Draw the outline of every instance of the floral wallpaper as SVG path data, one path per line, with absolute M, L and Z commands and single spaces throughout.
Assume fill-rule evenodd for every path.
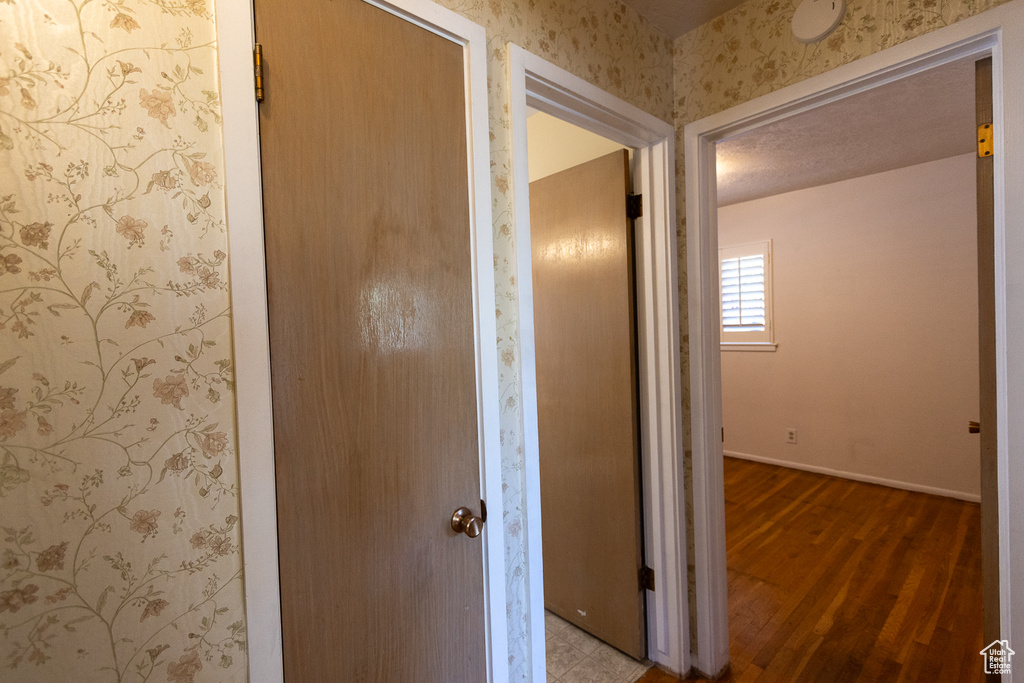
M 686 124 L 816 75 L 1003 4 L 1006 0 L 848 0 L 845 17 L 835 32 L 817 44 L 802 44 L 793 37 L 790 26 L 798 0 L 751 0 L 673 41 L 674 96 L 673 120 L 677 133 L 676 179 L 678 230 L 680 249 L 680 289 L 684 388 L 687 490 L 692 492 L 689 429 L 689 398 L 688 341 L 686 316 L 685 195 L 683 128 Z M 687 512 L 690 572 L 690 610 L 694 613 L 692 506 Z M 691 629 L 691 641 L 695 637 L 695 629 Z
M 672 42 L 625 4 L 601 0 L 439 0 L 441 4 L 485 27 L 488 40 L 488 76 L 496 291 L 501 410 L 502 467 L 509 640 L 509 681 L 529 681 L 529 608 L 525 573 L 529 550 L 525 543 L 525 506 L 523 473 L 521 388 L 518 352 L 519 332 L 515 250 L 515 218 L 513 206 L 509 98 L 506 88 L 506 44 L 514 43 L 668 122 L 672 114 Z
M 207 0 L 0 0 L 0 662 L 3 681 L 243 681 L 246 676 L 246 641 L 239 542 L 232 366 L 215 23 Z
M 212 0 L 0 0 L 0 375 L 0 640 L 6 680 L 167 680 L 175 683 L 244 680 L 246 654 L 239 543 L 233 388 L 217 66 Z M 502 362 L 502 428 L 509 586 L 510 680 L 526 680 L 527 617 L 524 571 L 521 428 L 509 127 L 505 86 L 505 44 L 511 40 L 668 121 L 672 113 L 671 42 L 624 5 L 606 0 L 521 2 L 455 0 L 444 3 L 487 28 L 500 358 Z
M 214 0 L 0 0 L 0 647 L 5 681 L 80 680 L 240 681 L 246 678 L 232 364 Z M 442 4 L 484 26 L 488 35 L 492 185 L 498 320 L 511 681 L 527 681 L 528 610 L 526 593 L 517 294 L 505 45 L 511 41 L 682 129 L 683 124 L 995 6 L 1003 0 L 851 0 L 843 26 L 824 42 L 806 47 L 789 35 L 792 0 L 752 0 L 672 43 L 622 2 L 606 0 L 440 0 Z M 677 179 L 680 217 L 685 215 L 680 139 Z
M 737 8 L 677 39 L 674 44 L 674 116 L 676 124 L 685 124 L 832 69 L 997 6 L 1008 0 L 849 0 L 844 20 L 834 33 L 818 43 L 807 45 L 795 40 L 790 29 L 797 0 L 749 0 Z

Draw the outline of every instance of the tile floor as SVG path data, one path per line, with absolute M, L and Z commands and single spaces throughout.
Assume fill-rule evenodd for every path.
M 550 612 L 545 612 L 547 671 L 549 683 L 634 683 L 644 675 L 650 666 L 633 659 L 576 627 Z

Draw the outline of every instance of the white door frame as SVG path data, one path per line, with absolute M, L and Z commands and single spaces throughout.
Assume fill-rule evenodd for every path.
M 995 229 L 997 382 L 1001 638 L 1024 637 L 1024 607 L 1019 586 L 1024 586 L 1024 448 L 1024 260 L 1024 112 L 1024 0 L 1015 1 L 686 126 L 684 133 L 686 167 L 687 231 L 695 554 L 697 601 L 697 669 L 713 675 L 729 664 L 728 616 L 721 431 L 721 402 L 715 166 L 715 142 L 965 56 L 993 56 L 993 95 L 995 130 Z M 1023 666 L 1016 677 L 1024 681 Z
M 686 542 L 678 314 L 678 258 L 676 234 L 674 184 L 674 127 L 511 43 L 508 52 L 514 196 L 522 390 L 528 601 L 532 681 L 545 681 L 543 572 L 542 563 L 540 473 L 537 421 L 536 371 L 526 129 L 527 105 L 634 149 L 634 188 L 644 195 L 643 217 L 636 221 L 636 253 L 642 478 L 644 502 L 646 563 L 655 570 L 656 591 L 647 594 L 648 658 L 678 673 L 690 669 L 687 599 Z
M 249 646 L 249 680 L 255 683 L 283 682 L 283 665 L 270 364 L 257 106 L 254 95 L 252 51 L 254 36 L 252 0 L 218 0 L 217 15 L 225 158 L 225 180 L 232 298 L 238 445 L 241 488 L 242 539 Z M 505 575 L 498 411 L 497 362 L 487 107 L 485 30 L 461 16 L 427 0 L 365 0 L 465 47 L 467 133 L 473 266 L 474 310 L 481 480 L 481 498 L 488 502 L 492 521 L 483 533 L 484 551 L 485 618 L 488 682 L 507 681 L 507 631 L 505 599 Z

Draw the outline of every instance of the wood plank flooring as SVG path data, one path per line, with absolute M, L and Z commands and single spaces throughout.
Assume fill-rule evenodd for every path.
M 725 480 L 731 655 L 731 671 L 723 680 L 738 683 L 919 681 L 932 683 L 983 681 L 979 505 L 973 503 L 857 482 L 726 457 Z M 652 670 L 641 683 L 665 683 L 676 679 Z

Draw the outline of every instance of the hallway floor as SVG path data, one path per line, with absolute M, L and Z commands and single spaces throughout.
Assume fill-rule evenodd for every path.
M 633 683 L 643 676 L 650 666 L 639 662 L 585 632 L 550 612 L 545 612 L 547 668 L 547 679 L 549 683 Z

